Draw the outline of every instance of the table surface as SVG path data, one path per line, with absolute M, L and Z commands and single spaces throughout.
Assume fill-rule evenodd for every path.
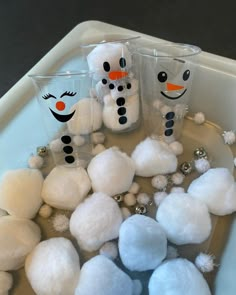
M 113 1 L 104 0 L 96 1 L 68 0 L 44 0 L 38 1 L 26 0 L 12 1 L 0 0 L 0 34 L 1 38 L 0 55 L 0 98 L 30 69 L 55 45 L 78 24 L 87 20 L 99 20 L 171 41 L 198 45 L 205 51 L 231 58 L 236 60 L 236 27 L 235 20 L 236 2 L 232 0 L 223 1 L 211 0 L 200 0 L 196 1 L 190 0 L 178 0 Z

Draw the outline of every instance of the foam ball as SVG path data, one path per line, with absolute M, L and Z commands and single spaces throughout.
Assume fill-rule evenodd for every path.
M 27 258 L 25 266 L 25 272 L 31 286 L 37 295 L 43 295 L 62 294 L 73 295 L 79 278 L 80 270 L 80 261 L 76 250 L 70 240 L 61 237 L 59 238 L 53 238 L 44 241 L 37 245 Z
M 150 196 L 148 194 L 144 193 L 139 193 L 137 196 L 137 202 L 140 204 L 144 205 L 148 205 L 148 204 L 150 201 Z
M 56 140 L 52 140 L 49 145 L 49 147 L 53 153 L 54 152 L 57 153 L 62 152 L 63 147 L 63 143 L 62 143 L 61 139 L 54 139 Z
M 11 274 L 3 271 L 0 271 L 0 294 L 3 295 L 7 295 L 9 290 L 12 288 L 13 284 L 13 279 Z
M 211 293 L 207 283 L 201 273 L 197 269 L 194 264 L 187 260 L 182 258 L 175 259 L 169 260 L 160 265 L 153 273 L 149 281 L 149 295 L 154 295 L 158 294 L 165 295 L 202 295 L 211 295 Z
M 99 253 L 101 255 L 103 255 L 112 260 L 115 260 L 117 258 L 118 254 L 118 248 L 116 243 L 112 242 L 107 242 L 100 248 Z
M 156 192 L 154 195 L 154 201 L 157 207 L 159 206 L 162 201 L 166 198 L 167 194 L 166 192 Z
M 136 198 L 134 194 L 130 193 L 127 194 L 125 194 L 124 199 L 124 201 L 125 205 L 130 206 L 134 206 L 136 203 Z
M 205 173 L 206 171 L 210 169 L 210 164 L 208 160 L 203 158 L 199 158 L 201 159 L 198 159 L 194 161 L 195 167 L 197 171 L 197 172 L 201 173 Z
M 111 196 L 125 192 L 129 189 L 133 180 L 134 175 L 135 171 L 135 167 L 132 159 L 131 159 L 124 153 L 112 148 L 107 149 L 96 156 L 90 162 L 87 170 L 92 183 L 92 187 L 95 192 L 103 192 Z
M 183 152 L 183 146 L 180 142 L 176 141 L 172 142 L 169 144 L 169 147 L 176 156 L 181 155 Z
M 82 266 L 79 281 L 74 295 L 90 295 L 94 294 L 99 295 L 118 295 L 122 294 L 129 295 L 133 295 L 133 282 L 128 275 L 121 270 L 109 259 L 102 255 L 99 255 L 92 258 L 88 261 Z
M 43 205 L 42 205 L 39 211 L 39 216 L 44 217 L 42 218 L 47 218 L 51 216 L 53 210 L 52 209 L 49 205 L 45 204 Z
M 236 140 L 236 136 L 234 132 L 235 131 L 224 131 L 223 133 L 223 137 L 225 144 L 229 144 L 230 145 L 234 144 Z
M 124 220 L 126 220 L 128 218 L 132 215 L 129 209 L 125 207 L 121 207 L 121 211 L 123 219 Z
M 56 166 L 49 174 L 44 181 L 43 186 L 42 193 L 42 197 L 45 202 L 51 206 L 59 209 L 70 210 L 74 210 L 77 206 L 87 195 L 91 188 L 91 183 L 89 178 L 84 168 L 80 167 L 74 167 Z
M 92 138 L 92 142 L 95 144 L 103 144 L 105 140 L 105 136 L 104 133 L 100 132 L 94 132 L 94 134 L 93 132 L 91 136 Z
M 197 112 L 194 116 L 194 122 L 199 125 L 203 124 L 205 121 L 205 117 L 204 113 L 200 112 Z
M 137 194 L 140 188 L 140 185 L 137 183 L 135 182 L 134 181 L 128 191 L 128 192 L 133 194 Z
M 222 215 L 230 214 L 236 210 L 236 186 L 233 177 L 228 169 L 224 168 L 211 168 L 205 173 L 193 181 L 190 185 L 188 189 L 188 193 L 195 199 L 197 199 L 205 203 L 208 207 L 209 212 L 214 214 L 224 216 Z
M 209 272 L 213 271 L 215 265 L 214 262 L 214 256 L 204 253 L 199 253 L 195 260 L 195 264 L 200 271 L 205 272 Z
M 4 216 L 0 218 L 0 270 L 4 271 L 15 270 L 19 269 L 23 266 L 26 257 L 29 253 L 39 242 L 41 237 L 40 230 L 37 224 L 30 220 L 21 218 L 17 218 L 12 216 Z
M 85 144 L 85 138 L 84 137 L 79 135 L 74 135 L 76 136 L 73 136 L 72 140 L 75 145 L 77 146 L 81 146 Z
M 28 160 L 28 164 L 29 168 L 34 169 L 39 169 L 43 166 L 44 162 L 44 159 L 41 157 L 37 155 L 35 155 L 31 156 Z
M 136 175 L 141 176 L 147 177 L 151 177 L 160 174 L 166 174 L 175 172 L 177 167 L 177 158 L 169 148 L 168 145 L 163 142 L 155 140 L 150 138 L 146 138 L 146 139 L 137 145 L 131 156 L 135 163 L 136 169 Z
M 178 257 L 179 256 L 178 251 L 175 247 L 169 245 L 167 248 L 167 252 L 166 259 L 174 259 Z
M 162 201 L 157 211 L 156 218 L 165 231 L 168 239 L 171 242 L 178 245 L 200 243 L 204 241 L 209 237 L 211 230 L 211 221 L 207 206 L 202 202 L 196 199 L 190 197 L 190 195 L 185 193 L 171 193 Z
M 168 180 L 166 176 L 164 175 L 156 175 L 156 176 L 152 178 L 151 183 L 154 188 L 162 190 L 163 189 L 167 186 L 168 182 Z
M 75 111 L 74 115 L 71 120 L 68 121 L 67 124 L 69 132 L 75 135 L 83 135 L 88 134 L 101 128 L 102 122 L 102 108 L 101 104 L 94 99 L 92 98 L 85 98 L 80 100 L 71 108 L 71 112 Z
M 103 193 L 94 193 L 76 208 L 71 217 L 70 222 L 70 231 L 72 235 L 76 238 L 78 243 L 81 248 L 88 251 L 92 251 L 97 250 L 106 242 L 113 239 L 117 238 L 119 233 L 119 229 L 122 222 L 123 221 L 120 209 L 116 202 L 112 198 L 107 195 Z
M 30 219 L 34 218 L 38 211 L 42 203 L 41 193 L 43 181 L 42 175 L 40 171 L 35 169 L 19 169 L 6 172 L 3 177 L 2 181 L 0 185 L 0 208 L 8 212 L 12 216 Z
M 171 177 L 171 181 L 172 179 L 173 184 L 178 185 L 182 184 L 184 180 L 185 176 L 181 173 L 179 172 L 174 173 Z
M 127 219 L 123 222 L 120 228 L 119 238 L 119 242 L 118 246 L 121 259 L 126 268 L 132 271 L 144 271 L 154 269 L 159 265 L 166 256 L 167 246 L 167 241 L 166 236 L 162 228 L 156 221 L 149 217 L 143 215 L 135 214 Z
M 92 151 L 92 155 L 97 155 L 105 150 L 106 150 L 105 146 L 101 144 L 97 144 L 93 149 Z
M 56 231 L 60 232 L 64 232 L 68 230 L 69 228 L 69 219 L 66 215 L 62 214 L 57 214 L 53 217 L 52 221 L 53 227 Z

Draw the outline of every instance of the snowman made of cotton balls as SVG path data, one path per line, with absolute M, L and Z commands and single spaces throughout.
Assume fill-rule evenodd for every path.
M 102 43 L 98 45 L 88 54 L 87 59 L 89 68 L 94 74 L 94 79 L 98 81 L 95 87 L 95 94 L 102 103 L 103 105 L 103 122 L 105 126 L 115 132 L 120 132 L 132 129 L 135 126 L 139 119 L 139 104 L 138 81 L 132 77 L 135 75 L 131 72 L 132 62 L 132 55 L 128 48 L 125 44 L 117 42 L 108 42 L 106 43 Z

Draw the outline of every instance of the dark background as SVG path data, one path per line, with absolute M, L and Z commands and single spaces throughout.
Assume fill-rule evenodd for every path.
M 157 0 L 129 1 L 99 0 L 95 1 L 81 0 L 43 0 L 39 1 L 31 0 L 0 0 L 0 97 L 5 93 L 40 59 L 70 31 L 78 24 L 87 20 L 99 20 L 171 41 L 198 45 L 205 51 L 236 59 L 236 0 L 217 1 L 208 0 Z

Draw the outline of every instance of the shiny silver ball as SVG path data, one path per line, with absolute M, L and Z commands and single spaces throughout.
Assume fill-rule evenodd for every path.
M 192 164 L 189 162 L 183 162 L 180 166 L 180 171 L 185 175 L 187 175 L 191 173 L 193 169 Z
M 208 155 L 206 151 L 203 147 L 201 147 L 194 150 L 194 158 L 197 159 L 205 158 L 206 160 L 208 157 Z
M 124 198 L 123 195 L 119 194 L 114 196 L 113 195 L 113 199 L 118 203 L 122 202 Z
M 43 157 L 47 155 L 48 154 L 48 150 L 46 146 L 41 146 L 37 147 L 37 155 Z
M 137 205 L 135 208 L 135 213 L 137 214 L 141 214 L 142 215 L 146 213 L 147 213 L 147 209 L 145 205 L 139 204 L 141 205 Z

